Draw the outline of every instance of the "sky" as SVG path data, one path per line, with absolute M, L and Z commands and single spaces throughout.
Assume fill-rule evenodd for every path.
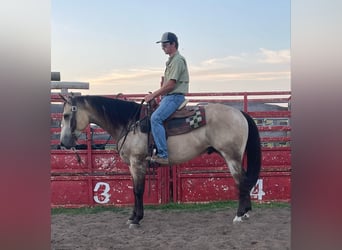
M 159 1 L 155 0 L 108 0 L 51 0 L 51 70 L 60 72 L 62 81 L 89 82 L 90 86 L 89 90 L 78 91 L 84 94 L 100 94 L 110 95 L 120 93 L 128 94 L 143 93 L 156 90 L 160 85 L 160 78 L 163 74 L 168 55 L 164 54 L 158 41 L 164 32 L 174 32 L 179 38 L 179 51 L 187 60 L 190 78 L 189 92 L 284 91 L 291 90 L 290 53 L 291 40 L 290 33 L 291 7 L 290 0 L 205 0 L 201 1 L 187 0 Z

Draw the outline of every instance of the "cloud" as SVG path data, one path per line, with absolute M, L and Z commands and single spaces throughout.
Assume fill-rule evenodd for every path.
M 251 80 L 260 81 L 270 81 L 278 79 L 290 79 L 290 50 L 279 50 L 277 51 L 261 48 L 257 53 L 242 53 L 238 55 L 228 56 L 217 58 L 213 58 L 205 60 L 196 65 L 190 66 L 192 78 L 197 80 L 202 79 L 220 81 L 242 81 L 246 80 L 251 81 Z
M 211 74 L 203 74 L 199 72 L 195 73 L 193 77 L 193 78 L 198 79 L 204 80 L 205 79 L 209 81 L 252 81 L 250 80 L 259 81 L 269 81 L 281 79 L 289 79 L 290 77 L 290 72 L 288 71 L 277 71 L 275 72 L 271 71 L 269 72 L 246 72 L 234 73 L 218 72 Z
M 290 85 L 290 50 L 279 50 L 277 51 L 261 48 L 257 53 L 242 53 L 238 55 L 232 55 L 214 58 L 210 58 L 202 61 L 195 64 L 188 61 L 191 86 L 209 85 L 213 90 L 221 89 L 222 83 L 240 83 L 236 85 L 248 83 L 252 87 L 255 83 L 262 84 L 268 82 L 268 84 L 276 84 L 280 83 Z M 104 91 L 107 88 L 126 93 L 143 93 L 157 89 L 159 85 L 160 78 L 163 73 L 163 66 L 159 67 L 150 67 L 126 69 L 116 69 L 88 80 L 91 82 L 92 89 Z
M 228 56 L 221 58 L 213 58 L 205 60 L 200 63 L 201 67 L 213 67 L 226 66 L 224 67 L 232 66 L 237 63 L 240 63 L 244 61 L 243 55 L 239 55 L 241 56 Z
M 140 68 L 128 69 L 116 69 L 104 74 L 93 77 L 87 80 L 90 82 L 90 91 L 99 94 L 110 94 L 122 92 L 123 93 L 147 93 L 148 91 L 152 91 L 158 88 L 161 75 L 164 73 L 162 68 L 152 68 Z
M 136 69 L 124 69 L 120 70 L 116 69 L 111 71 L 111 72 L 99 76 L 92 79 L 90 79 L 90 81 L 99 83 L 114 82 L 124 82 L 135 81 L 148 78 L 156 77 L 160 75 L 162 71 L 158 68 L 159 69 L 153 68 L 143 68 L 139 69 L 135 68 Z
M 278 50 L 271 50 L 260 48 L 257 53 L 242 53 L 238 55 L 232 56 L 233 55 L 223 57 L 213 58 L 208 59 L 201 62 L 196 66 L 194 66 L 194 69 L 219 68 L 236 68 L 248 65 L 267 64 L 281 64 L 289 66 L 290 60 L 290 49 Z
M 260 48 L 261 57 L 263 58 L 259 59 L 259 62 L 271 64 L 276 64 L 289 63 L 290 61 L 290 50 L 278 50 L 278 51 L 263 49 L 265 48 Z

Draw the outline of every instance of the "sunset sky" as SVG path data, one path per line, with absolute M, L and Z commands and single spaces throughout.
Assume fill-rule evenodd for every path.
M 289 0 L 257 0 L 243 0 L 239 1 L 227 0 L 196 1 L 192 0 L 157 1 L 153 0 L 140 1 L 136 0 L 119 1 L 61 0 L 52 0 L 51 5 L 51 71 L 60 71 L 62 81 L 81 81 L 90 83 L 90 89 L 82 92 L 88 94 L 144 93 L 155 90 L 159 85 L 167 57 L 156 42 L 161 38 L 162 33 L 169 31 L 174 32 L 179 38 L 179 51 L 187 60 L 190 77 L 190 92 L 221 92 L 291 90 L 290 57 L 291 35 L 290 26 L 291 8 Z

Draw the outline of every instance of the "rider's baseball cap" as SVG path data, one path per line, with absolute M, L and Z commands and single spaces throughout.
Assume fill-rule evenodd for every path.
M 174 42 L 178 42 L 178 38 L 177 37 L 174 33 L 170 32 L 165 32 L 162 36 L 161 40 L 156 42 L 157 43 L 163 43 L 170 42 L 170 43 Z

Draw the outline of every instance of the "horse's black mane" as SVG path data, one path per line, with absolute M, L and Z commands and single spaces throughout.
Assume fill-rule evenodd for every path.
M 79 96 L 73 98 L 77 98 L 77 102 L 79 102 L 83 105 L 85 104 L 85 100 L 90 104 L 99 115 L 104 117 L 109 122 L 113 124 L 120 124 L 126 126 L 131 120 L 136 121 L 139 119 L 141 105 L 132 101 L 127 101 L 105 97 L 99 96 Z

